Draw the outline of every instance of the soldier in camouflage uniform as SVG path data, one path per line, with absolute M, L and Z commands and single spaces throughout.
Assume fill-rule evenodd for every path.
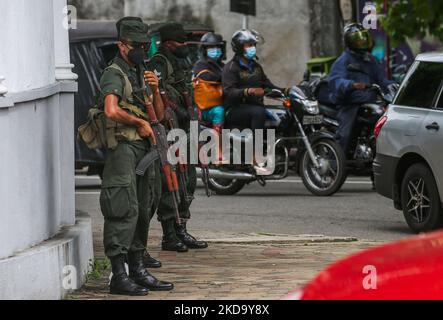
M 141 68 L 148 44 L 147 27 L 139 18 L 125 17 L 117 23 L 119 37 L 118 46 L 119 52 L 104 72 L 100 81 L 100 100 L 105 114 L 107 145 L 109 149 L 105 165 L 100 200 L 100 204 L 104 219 L 104 241 L 105 253 L 111 262 L 113 274 L 110 285 L 110 292 L 114 294 L 135 295 L 146 295 L 148 291 L 169 290 L 173 289 L 173 284 L 157 280 L 146 269 L 143 262 L 146 246 L 150 221 L 157 204 L 153 201 L 161 186 L 160 181 L 155 179 L 158 166 L 151 166 L 143 177 L 137 176 L 135 170 L 138 163 L 152 148 L 155 139 L 147 116 L 136 97 L 143 97 L 139 75 L 143 72 L 147 83 L 147 93 L 153 101 L 156 113 L 161 120 L 164 116 L 163 106 L 158 87 L 158 78 L 151 72 L 145 72 Z M 129 267 L 129 276 L 126 272 L 125 261 Z
M 185 131 L 189 131 L 190 116 L 186 102 L 186 95 L 190 98 L 192 92 L 191 65 L 184 67 L 184 60 L 189 54 L 189 50 L 186 44 L 187 36 L 182 25 L 177 23 L 169 23 L 159 28 L 161 43 L 158 51 L 150 60 L 148 64 L 148 69 L 154 72 L 158 77 L 160 81 L 160 88 L 164 92 L 164 96 L 171 102 L 171 106 L 178 121 L 178 126 Z M 189 208 L 196 188 L 197 178 L 195 166 L 187 164 L 187 184 L 180 183 L 181 195 L 181 201 L 179 205 L 179 210 L 180 216 L 183 222 L 179 225 L 175 223 L 175 214 L 173 205 L 172 196 L 168 191 L 164 182 L 162 194 L 158 211 L 158 218 L 162 225 L 163 233 L 162 250 L 184 252 L 189 248 L 194 249 L 202 249 L 208 246 L 206 242 L 198 240 L 187 232 L 186 221 L 190 219 L 190 212 Z M 183 196 L 187 193 L 188 197 Z

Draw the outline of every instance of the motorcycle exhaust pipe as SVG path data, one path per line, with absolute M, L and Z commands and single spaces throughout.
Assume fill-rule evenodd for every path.
M 255 178 L 253 174 L 243 172 L 235 171 L 225 171 L 217 169 L 209 169 L 208 172 L 210 178 L 219 179 L 226 179 L 247 180 L 254 180 Z M 201 176 L 201 169 L 197 167 L 197 173 L 200 178 Z

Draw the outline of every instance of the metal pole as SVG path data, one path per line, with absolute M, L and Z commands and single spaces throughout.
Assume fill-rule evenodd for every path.
M 249 27 L 249 19 L 248 15 L 243 15 L 243 23 L 242 28 L 244 29 L 248 29 Z

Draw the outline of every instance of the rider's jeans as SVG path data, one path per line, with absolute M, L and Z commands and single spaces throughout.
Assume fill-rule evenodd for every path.
M 358 109 L 358 105 L 348 105 L 344 106 L 340 106 L 338 116 L 339 123 L 339 127 L 337 131 L 336 138 L 341 146 L 346 155 L 347 154 L 350 144 L 359 108 Z
M 238 126 L 244 128 L 249 128 L 253 130 L 260 129 L 265 129 L 266 113 L 264 106 L 254 105 L 242 104 L 231 108 L 226 120 L 230 125 Z

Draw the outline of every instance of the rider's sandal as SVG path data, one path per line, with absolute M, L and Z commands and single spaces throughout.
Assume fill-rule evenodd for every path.
M 273 174 L 273 170 L 272 170 L 269 168 L 257 165 L 253 165 L 254 169 L 257 175 L 262 176 L 268 176 Z

